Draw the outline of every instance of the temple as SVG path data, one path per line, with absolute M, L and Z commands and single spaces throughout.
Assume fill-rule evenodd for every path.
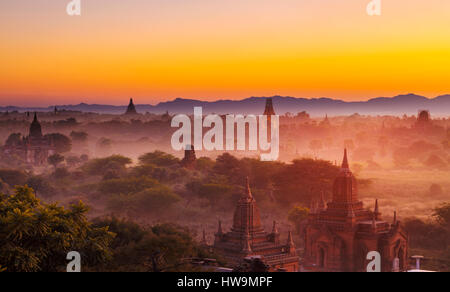
M 181 166 L 190 169 L 195 168 L 196 164 L 196 159 L 197 161 L 195 150 L 193 145 L 187 145 L 185 150 L 185 154 L 184 157 L 181 162 Z
M 4 146 L 3 150 L 6 155 L 15 155 L 21 158 L 28 163 L 35 166 L 41 166 L 47 164 L 47 158 L 55 153 L 55 148 L 51 140 L 47 137 L 42 134 L 42 129 L 41 125 L 38 120 L 37 115 L 35 113 L 33 121 L 30 126 L 29 136 L 23 138 L 17 141 L 11 143 Z
M 137 113 L 137 111 L 133 102 L 133 100 L 131 97 L 127 110 L 125 114 L 128 115 L 136 115 Z
M 280 244 L 280 235 L 277 228 L 276 222 L 274 222 L 272 233 L 266 233 L 261 224 L 259 210 L 256 205 L 256 201 L 251 192 L 248 179 L 247 180 L 247 186 L 240 199 L 235 210 L 233 227 L 230 232 L 224 234 L 220 220 L 218 230 L 215 236 L 214 249 L 227 260 L 230 265 L 240 265 L 246 258 L 259 256 L 269 268 L 270 271 L 279 271 L 296 272 L 299 268 L 299 260 L 291 232 L 289 232 L 288 239 L 285 244 Z
M 272 98 L 267 98 L 266 101 L 265 109 L 264 114 L 265 115 L 270 117 L 271 115 L 275 115 L 275 112 L 273 106 L 273 102 Z
M 365 272 L 370 261 L 366 259 L 369 252 L 376 251 L 381 254 L 381 268 L 382 272 L 403 271 L 407 270 L 408 248 L 408 236 L 401 226 L 395 215 L 392 224 L 382 220 L 377 200 L 373 211 L 365 209 L 362 202 L 358 200 L 358 193 L 357 182 L 350 169 L 347 154 L 345 150 L 342 166 L 339 174 L 334 183 L 332 201 L 326 204 L 322 196 L 321 201 L 309 216 L 308 224 L 305 235 L 305 257 L 303 266 L 306 271 L 336 272 Z

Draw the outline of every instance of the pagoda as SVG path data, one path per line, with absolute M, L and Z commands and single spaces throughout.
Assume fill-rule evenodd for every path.
M 298 271 L 299 265 L 299 259 L 291 232 L 289 232 L 287 242 L 283 244 L 280 241 L 280 236 L 276 222 L 274 222 L 272 232 L 267 233 L 262 226 L 258 207 L 251 191 L 248 178 L 247 179 L 247 185 L 238 202 L 235 211 L 233 225 L 230 232 L 226 233 L 223 232 L 221 220 L 219 223 L 218 231 L 215 236 L 214 248 L 219 254 L 223 255 L 230 265 L 239 265 L 247 258 L 258 256 L 268 265 L 270 271 L 283 271 L 294 272 Z
M 135 106 L 133 102 L 133 101 L 132 97 L 130 100 L 129 106 L 128 104 L 127 110 L 125 114 L 128 115 L 136 115 L 137 113 L 137 111 Z
M 369 263 L 367 256 L 369 252 L 375 251 L 381 254 L 381 270 L 386 272 L 407 270 L 408 252 L 408 235 L 402 228 L 395 213 L 393 224 L 384 221 L 381 217 L 378 200 L 376 201 L 373 211 L 366 209 L 358 197 L 357 181 L 350 169 L 348 161 L 347 151 L 345 149 L 343 162 L 339 174 L 335 180 L 333 188 L 333 197 L 331 202 L 326 203 L 322 194 L 321 201 L 316 208 L 312 208 L 306 229 L 305 240 L 305 252 L 304 269 L 311 271 L 334 272 L 365 272 Z

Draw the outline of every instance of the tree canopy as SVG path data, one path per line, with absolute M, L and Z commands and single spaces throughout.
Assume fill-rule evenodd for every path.
M 45 204 L 35 197 L 32 189 L 27 187 L 18 187 L 13 195 L 0 194 L 0 265 L 4 267 L 10 272 L 47 272 L 64 270 L 66 263 L 66 256 L 69 251 L 77 251 L 81 253 L 84 266 L 92 266 L 105 261 L 111 257 L 110 245 L 114 237 L 113 233 L 109 232 L 107 228 L 99 228 L 93 227 L 86 217 L 88 209 L 84 204 L 80 203 L 73 205 L 67 210 L 55 204 Z

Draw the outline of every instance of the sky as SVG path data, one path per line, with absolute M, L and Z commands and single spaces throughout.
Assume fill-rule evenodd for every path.
M 0 0 L 0 105 L 40 106 L 56 104 L 98 103 L 109 104 L 126 104 L 131 96 L 139 104 L 152 104 L 180 97 L 204 100 L 240 99 L 252 96 L 266 96 L 279 95 L 311 98 L 328 97 L 346 100 L 366 100 L 374 97 L 413 93 L 431 97 L 450 93 L 450 0 L 382 0 L 382 16 L 368 16 L 365 9 L 370 0 L 105 0 L 81 0 L 81 16 L 68 16 L 65 9 L 70 0 Z

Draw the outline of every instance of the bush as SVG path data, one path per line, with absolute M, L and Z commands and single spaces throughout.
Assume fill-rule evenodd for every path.
M 111 171 L 115 171 L 119 173 L 125 172 L 126 166 L 132 163 L 132 159 L 119 155 L 115 155 L 108 157 L 104 158 L 94 159 L 88 162 L 82 166 L 82 170 L 90 175 L 97 175 L 104 176 L 107 172 Z
M 0 194 L 0 252 L 0 263 L 10 272 L 49 272 L 65 270 L 67 264 L 66 257 L 69 251 L 79 251 L 83 256 L 83 263 L 85 267 L 93 266 L 107 261 L 111 255 L 110 244 L 115 236 L 104 228 L 94 228 L 87 220 L 86 215 L 89 209 L 81 202 L 66 209 L 55 204 L 47 205 L 40 202 L 33 193 L 32 189 L 25 187 L 17 187 L 15 194 L 11 196 Z
M 145 154 L 139 157 L 139 160 L 141 165 L 152 164 L 159 166 L 165 167 L 177 165 L 180 163 L 180 160 L 172 155 L 159 151 L 155 151 L 155 152 Z
M 155 180 L 149 178 L 141 177 L 139 178 L 133 177 L 130 178 L 114 179 L 104 181 L 99 184 L 99 191 L 104 194 L 113 195 L 113 194 L 117 195 L 122 194 L 134 194 L 140 192 L 158 185 L 159 183 Z

